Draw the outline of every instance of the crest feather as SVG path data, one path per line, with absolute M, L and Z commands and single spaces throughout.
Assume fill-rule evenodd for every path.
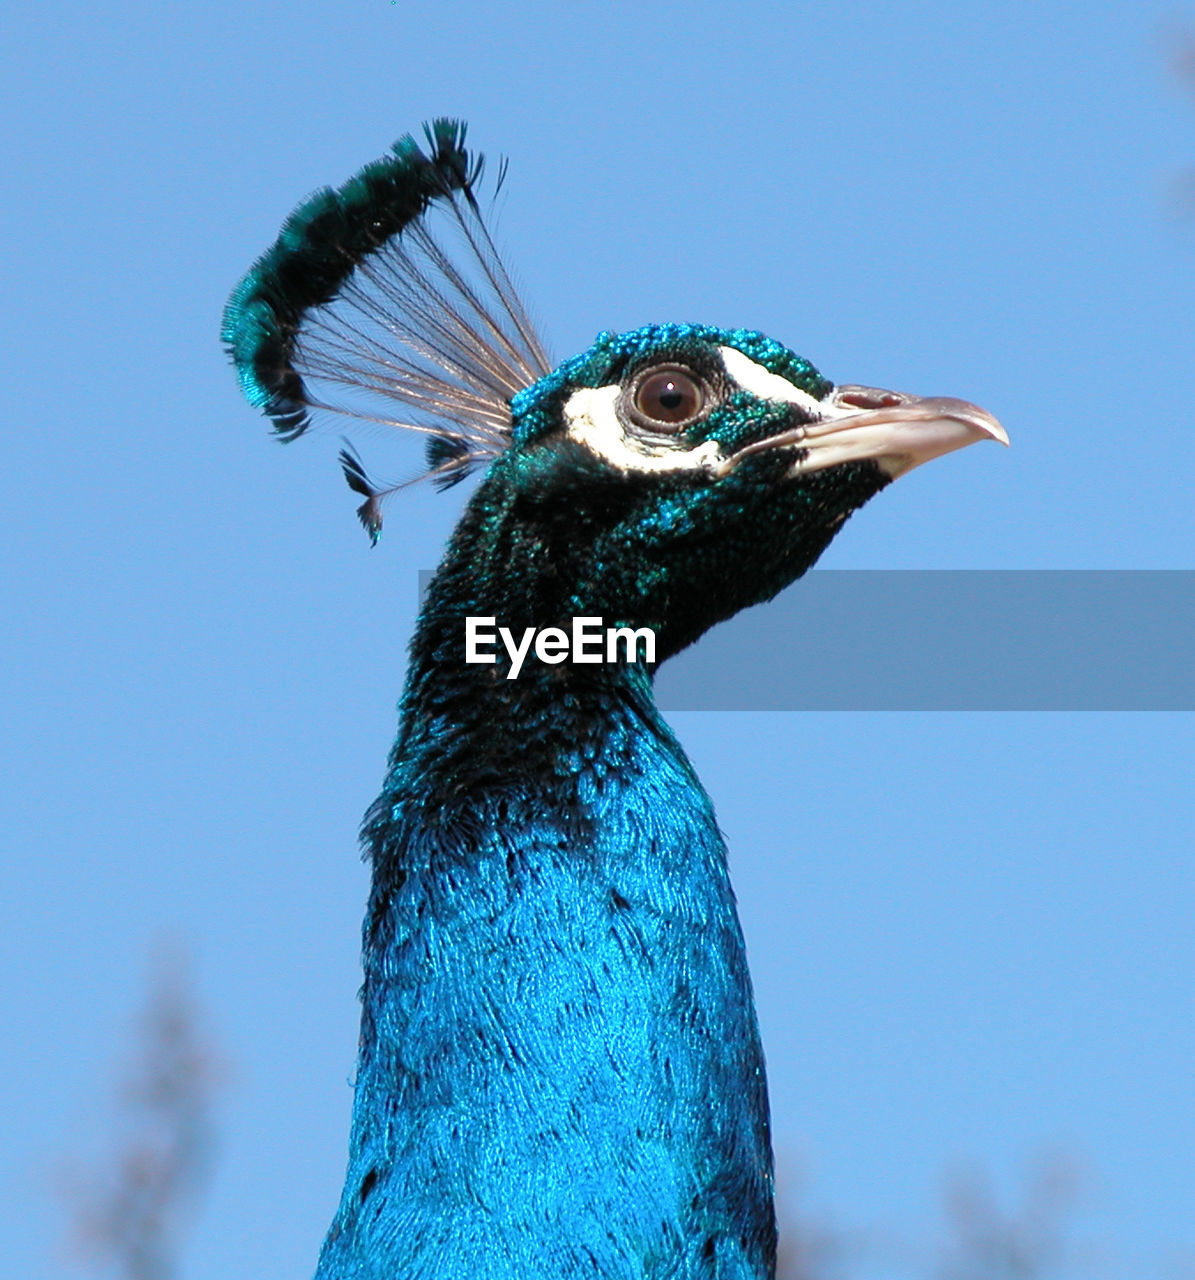
M 248 401 L 268 414 L 280 439 L 292 440 L 309 428 L 312 410 L 324 410 L 429 434 L 429 473 L 446 484 L 463 477 L 472 466 L 501 452 L 510 440 L 509 398 L 551 370 L 548 359 L 485 225 L 477 198 L 485 158 L 465 150 L 465 123 L 440 118 L 425 127 L 426 151 L 408 134 L 395 143 L 389 155 L 370 164 L 336 190 L 322 189 L 307 199 L 287 219 L 274 245 L 258 260 L 235 289 L 225 309 L 222 334 Z M 379 501 L 388 491 L 369 488 L 369 519 L 380 527 Z M 348 478 L 355 488 L 368 483 L 358 462 Z

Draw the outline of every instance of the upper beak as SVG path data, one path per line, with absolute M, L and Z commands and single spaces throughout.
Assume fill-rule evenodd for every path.
M 998 419 L 969 401 L 946 397 L 917 397 L 904 393 L 856 385 L 840 385 L 824 403 L 822 419 L 797 428 L 770 443 L 795 443 L 804 451 L 792 470 L 794 474 L 816 471 L 845 462 L 872 459 L 893 479 L 933 458 L 981 440 L 994 440 L 1008 446 L 1008 436 Z

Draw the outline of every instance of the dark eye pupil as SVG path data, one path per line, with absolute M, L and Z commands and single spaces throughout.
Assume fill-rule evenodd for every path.
M 695 380 L 679 370 L 671 369 L 652 373 L 642 380 L 635 394 L 635 407 L 647 419 L 657 424 L 670 425 L 687 421 L 697 416 L 703 407 L 703 394 Z

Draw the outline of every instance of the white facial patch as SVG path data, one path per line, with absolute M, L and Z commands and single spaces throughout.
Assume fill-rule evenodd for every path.
M 708 440 L 691 449 L 682 451 L 669 447 L 666 442 L 641 437 L 626 430 L 616 408 L 622 390 L 617 384 L 596 388 L 583 388 L 574 392 L 563 406 L 567 435 L 616 469 L 627 472 L 663 473 L 701 470 L 715 475 L 720 469 L 724 457 L 716 441 Z
M 799 406 L 815 417 L 827 416 L 827 405 L 796 386 L 785 378 L 772 372 L 735 348 L 723 345 L 719 349 L 726 373 L 742 389 L 762 399 L 793 404 Z

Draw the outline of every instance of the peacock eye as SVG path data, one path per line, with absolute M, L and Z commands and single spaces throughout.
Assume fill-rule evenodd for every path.
M 691 421 L 700 415 L 705 405 L 705 394 L 701 385 L 692 374 L 680 368 L 668 367 L 649 371 L 640 378 L 635 388 L 632 402 L 635 410 L 646 424 L 658 428 L 674 428 Z

